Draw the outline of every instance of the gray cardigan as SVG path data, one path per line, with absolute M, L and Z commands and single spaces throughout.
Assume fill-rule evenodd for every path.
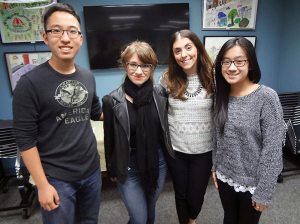
M 232 179 L 236 183 L 246 186 L 254 186 L 256 189 L 252 197 L 253 201 L 263 204 L 269 204 L 276 187 L 277 179 L 283 167 L 282 162 L 282 142 L 284 134 L 284 130 L 285 124 L 283 118 L 283 114 L 280 102 L 276 92 L 270 88 L 262 85 L 258 89 L 246 96 L 242 97 L 229 97 L 228 112 L 228 120 L 225 125 L 224 133 L 222 136 L 217 129 L 216 148 L 213 159 L 214 163 L 214 169 L 220 172 L 227 177 Z

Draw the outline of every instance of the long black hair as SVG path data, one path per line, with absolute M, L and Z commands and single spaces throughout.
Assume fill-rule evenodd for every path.
M 240 46 L 245 53 L 248 61 L 249 67 L 248 76 L 249 80 L 254 83 L 258 83 L 261 77 L 261 73 L 257 59 L 254 46 L 252 44 L 249 40 L 243 37 L 237 37 L 227 41 L 222 47 L 219 52 L 216 58 L 214 65 L 216 85 L 215 101 L 214 120 L 216 125 L 219 129 L 222 134 L 224 131 L 224 127 L 228 117 L 228 106 L 230 90 L 230 85 L 224 78 L 222 74 L 222 67 L 221 62 L 223 58 L 227 51 L 235 46 Z

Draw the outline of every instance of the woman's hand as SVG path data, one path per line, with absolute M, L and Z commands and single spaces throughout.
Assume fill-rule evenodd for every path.
M 100 116 L 99 121 L 104 121 L 104 116 L 103 111 Z
M 218 185 L 217 181 L 216 172 L 214 171 L 212 171 L 212 175 L 214 183 L 216 189 L 218 190 Z
M 252 205 L 254 208 L 256 210 L 260 212 L 262 212 L 268 208 L 268 206 L 263 204 L 258 203 L 254 201 L 252 201 Z

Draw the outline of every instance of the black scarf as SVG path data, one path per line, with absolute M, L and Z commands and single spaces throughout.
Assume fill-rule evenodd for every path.
M 153 98 L 153 84 L 151 80 L 147 80 L 143 85 L 139 87 L 134 84 L 126 77 L 124 84 L 125 93 L 133 98 L 133 105 L 137 108 L 136 133 L 136 145 L 137 167 L 143 184 L 145 189 L 149 193 L 153 193 L 157 187 L 157 181 L 159 173 L 158 150 L 155 146 L 157 139 L 155 133 L 155 128 L 154 123 L 152 117 L 152 108 L 155 106 Z

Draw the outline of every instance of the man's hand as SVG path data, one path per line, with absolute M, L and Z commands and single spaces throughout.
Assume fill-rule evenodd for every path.
M 49 211 L 53 210 L 59 207 L 59 198 L 58 194 L 56 190 L 52 185 L 48 184 L 38 189 L 38 197 L 41 207 L 46 210 Z

